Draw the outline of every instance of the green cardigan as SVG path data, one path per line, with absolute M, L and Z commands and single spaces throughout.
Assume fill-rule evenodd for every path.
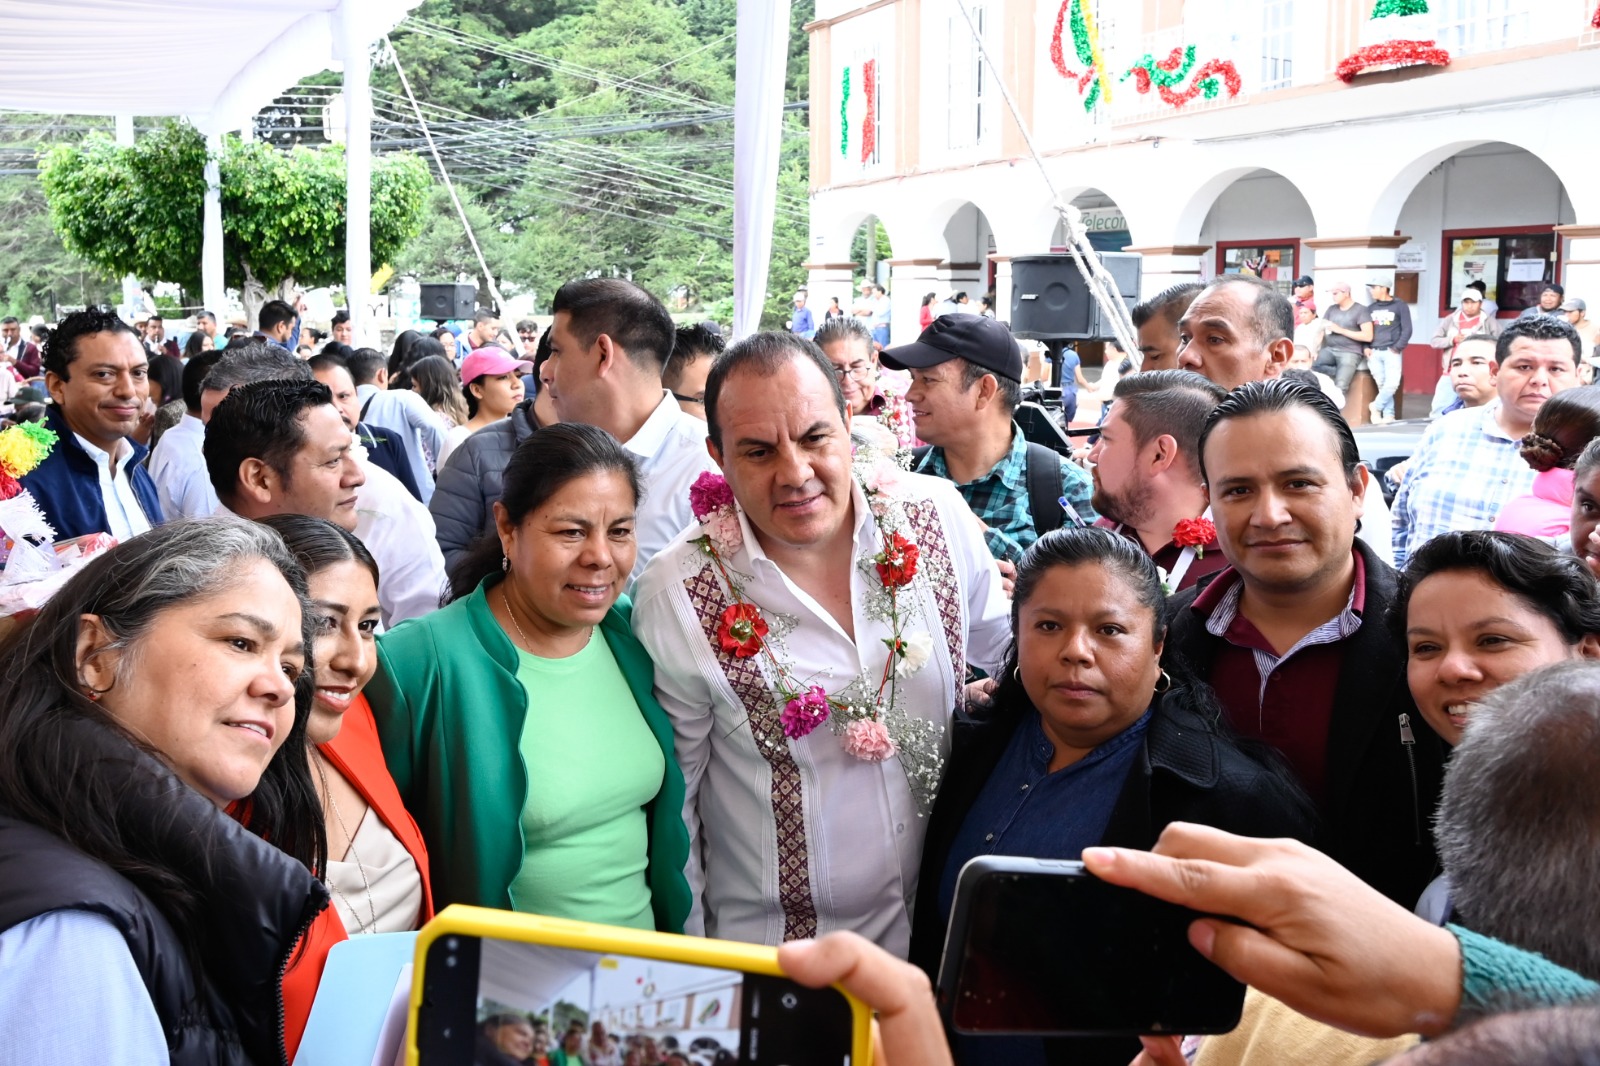
M 365 690 L 375 717 L 385 759 L 406 806 L 420 826 L 428 848 L 435 906 L 454 902 L 511 910 L 510 888 L 525 858 L 521 819 L 528 792 L 527 770 L 518 750 L 530 697 L 517 677 L 518 653 L 489 610 L 486 592 L 501 576 L 493 575 L 467 597 L 429 615 L 400 624 L 377 640 L 378 671 Z M 661 789 L 649 807 L 648 877 L 657 929 L 681 933 L 692 903 L 684 872 L 689 854 L 689 836 L 682 817 L 686 785 L 675 757 L 672 723 L 653 695 L 653 663 L 630 629 L 631 602 L 622 596 L 599 626 L 649 727 L 665 754 L 666 769 Z

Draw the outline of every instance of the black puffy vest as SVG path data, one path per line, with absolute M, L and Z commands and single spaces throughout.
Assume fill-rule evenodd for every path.
M 72 743 L 125 767 L 129 778 L 114 816 L 167 865 L 186 872 L 200 898 L 198 928 L 193 930 L 200 963 L 197 973 L 167 918 L 131 881 L 53 833 L 0 812 L 0 932 L 54 910 L 79 910 L 104 915 L 121 932 L 162 1024 L 174 1066 L 193 1064 L 284 1064 L 281 975 L 301 934 L 328 904 L 328 890 L 299 863 L 252 834 L 156 762 L 107 729 L 85 720 L 68 727 Z

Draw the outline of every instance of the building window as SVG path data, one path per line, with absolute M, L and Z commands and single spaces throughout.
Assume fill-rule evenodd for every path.
M 1435 0 L 1430 6 L 1437 17 L 1436 40 L 1441 47 L 1456 55 L 1484 52 L 1519 46 L 1528 41 L 1531 33 L 1533 0 Z
M 1228 274 L 1251 273 L 1272 284 L 1287 297 L 1293 294 L 1293 281 L 1298 275 L 1299 239 L 1288 238 L 1280 240 L 1244 242 L 1219 242 L 1217 246 L 1217 270 L 1219 275 Z
M 1557 272 L 1557 237 L 1550 227 L 1524 227 L 1465 231 L 1446 231 L 1444 236 L 1449 285 L 1440 294 L 1440 314 L 1447 314 L 1455 305 L 1456 297 L 1468 283 L 1479 279 L 1485 283 L 1487 298 L 1496 302 L 1503 318 L 1508 313 L 1517 313 L 1538 303 L 1545 284 L 1553 280 Z
M 973 33 L 974 26 L 987 46 L 989 30 L 986 4 L 968 3 L 967 8 L 971 15 L 972 26 L 958 9 L 948 17 L 946 39 L 948 44 L 947 109 L 947 147 L 953 150 L 980 147 L 986 142 L 992 107 L 989 72 Z
M 1289 87 L 1293 80 L 1293 38 L 1294 0 L 1262 0 L 1261 70 L 1260 90 L 1266 90 Z

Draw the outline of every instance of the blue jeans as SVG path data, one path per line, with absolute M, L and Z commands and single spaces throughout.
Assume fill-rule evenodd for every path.
M 871 327 L 872 336 L 875 342 L 881 347 L 889 347 L 890 326 L 886 323 Z
M 1394 415 L 1394 396 L 1400 384 L 1402 367 L 1402 356 L 1400 352 L 1388 349 L 1375 349 L 1371 350 L 1368 360 L 1368 367 L 1377 387 L 1378 393 L 1375 403 L 1380 414 Z

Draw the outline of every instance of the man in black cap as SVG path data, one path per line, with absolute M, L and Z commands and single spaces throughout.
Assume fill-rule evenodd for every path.
M 918 435 L 932 447 L 918 450 L 913 471 L 949 479 L 988 528 L 986 539 L 994 558 L 1014 563 L 1040 535 L 1064 524 L 1089 525 L 1098 518 L 1092 508 L 1093 483 L 1085 471 L 1048 447 L 1028 443 L 1012 417 L 1020 399 L 1023 356 L 1007 327 L 992 318 L 960 313 L 937 317 L 915 343 L 883 351 L 880 361 L 892 369 L 909 371 L 913 381 L 906 398 L 915 415 Z

